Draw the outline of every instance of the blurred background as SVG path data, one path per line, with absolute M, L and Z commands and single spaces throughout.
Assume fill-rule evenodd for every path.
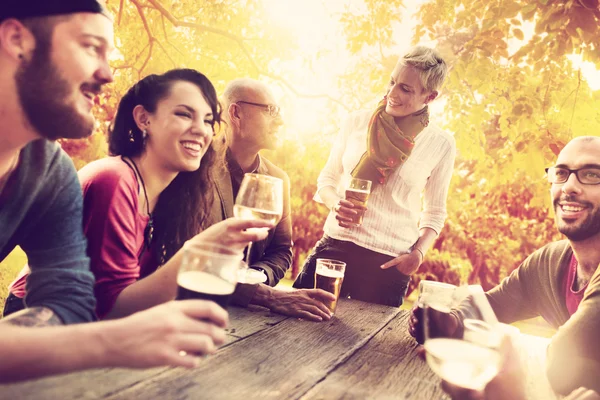
M 321 236 L 327 209 L 311 200 L 316 188 L 316 179 L 327 158 L 342 119 L 350 111 L 373 107 L 381 98 L 397 59 L 415 43 L 438 47 L 452 69 L 439 98 L 432 104 L 433 120 L 454 135 L 459 150 L 448 200 L 448 217 L 445 228 L 411 284 L 411 291 L 424 278 L 455 283 L 478 283 L 488 290 L 519 265 L 531 252 L 558 237 L 543 168 L 552 165 L 559 151 L 573 136 L 600 135 L 600 13 L 599 0 L 431 0 L 107 0 L 107 4 L 114 17 L 117 52 L 111 57 L 116 81 L 97 99 L 97 132 L 88 139 L 61 142 L 78 168 L 93 160 L 107 155 L 105 131 L 114 116 L 119 97 L 141 77 L 176 67 L 196 68 L 209 77 L 220 93 L 231 79 L 247 76 L 259 79 L 271 86 L 283 110 L 285 124 L 280 133 L 280 148 L 264 155 L 285 170 L 291 178 L 295 262 L 287 277 L 294 278 L 315 241 Z M 0 305 L 4 302 L 7 287 L 26 260 L 17 250 L 0 265 Z

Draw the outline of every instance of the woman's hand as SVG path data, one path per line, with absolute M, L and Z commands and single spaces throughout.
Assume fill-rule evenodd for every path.
M 260 220 L 254 220 L 234 218 L 230 218 L 211 226 L 189 240 L 196 243 L 209 242 L 217 242 L 225 246 L 237 249 L 242 250 L 251 242 L 259 241 L 265 239 L 268 234 L 268 230 L 274 227 L 273 223 Z
M 349 201 L 344 199 L 340 199 L 332 208 L 332 212 L 334 213 L 335 217 L 338 222 L 339 226 L 346 228 L 352 227 L 356 226 L 355 217 L 360 213 L 364 213 L 367 209 L 365 206 L 353 204 L 353 203 Z
M 403 254 L 387 262 L 381 266 L 381 269 L 386 269 L 394 267 L 400 272 L 404 274 L 409 276 L 417 271 L 422 261 L 421 255 L 417 250 L 413 250 L 412 252 L 407 254 Z

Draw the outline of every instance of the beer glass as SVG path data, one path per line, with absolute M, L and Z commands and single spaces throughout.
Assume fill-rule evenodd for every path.
M 329 259 L 318 258 L 316 262 L 315 281 L 315 289 L 321 289 L 333 294 L 337 298 L 333 301 L 324 304 L 330 309 L 331 313 L 335 313 L 343 281 L 345 271 L 346 263 L 340 261 Z
M 356 178 L 352 178 L 350 182 L 348 187 L 345 192 L 345 199 L 349 201 L 355 205 L 366 207 L 369 196 L 371 190 L 372 182 L 368 180 L 365 180 Z M 355 209 L 358 213 L 358 214 L 351 216 L 352 220 L 351 224 L 355 226 L 360 226 L 362 223 L 365 210 L 363 209 Z
M 483 391 L 488 383 L 497 375 L 501 366 L 500 346 L 504 333 L 494 314 L 480 286 L 456 288 L 453 297 L 453 312 L 459 311 L 462 319 L 462 329 L 454 330 L 451 334 L 443 329 L 448 326 L 448 312 L 436 309 L 427 305 L 423 308 L 425 340 L 426 360 L 431 369 L 441 378 L 451 384 L 462 388 L 478 391 Z
M 423 344 L 425 339 L 423 318 L 424 318 L 423 312 L 425 305 L 440 311 L 449 311 L 454 301 L 453 296 L 456 286 L 451 284 L 441 282 L 426 280 L 421 280 L 419 283 L 419 293 L 416 305 L 416 310 L 415 314 L 419 322 L 420 323 L 416 326 L 415 339 L 419 344 Z
M 245 270 L 245 264 L 242 260 L 243 253 L 213 242 L 196 243 L 186 242 L 183 247 L 183 259 L 177 277 L 178 290 L 177 295 L 177 300 L 194 299 L 201 299 L 213 301 L 225 309 L 236 286 L 241 271 Z
M 233 209 L 234 216 L 238 218 L 245 219 L 263 220 L 277 224 L 282 217 L 283 209 L 283 181 L 278 178 L 266 175 L 246 173 L 243 179 L 238 193 L 236 197 Z M 246 262 L 250 265 L 251 242 L 247 248 L 247 253 Z

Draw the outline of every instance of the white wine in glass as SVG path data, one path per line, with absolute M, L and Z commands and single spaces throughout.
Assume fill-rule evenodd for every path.
M 233 212 L 235 217 L 245 219 L 261 220 L 277 224 L 281 219 L 283 212 L 283 182 L 281 179 L 267 175 L 246 173 L 243 179 L 238 193 L 236 197 Z M 250 264 L 250 259 L 251 244 L 249 244 L 247 252 L 246 262 Z

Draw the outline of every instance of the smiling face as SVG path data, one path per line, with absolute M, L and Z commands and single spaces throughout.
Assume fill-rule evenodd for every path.
M 394 117 L 403 117 L 414 113 L 422 109 L 427 103 L 437 96 L 437 92 L 429 92 L 425 90 L 422 83 L 417 68 L 410 66 L 405 66 L 398 62 L 392 73 L 387 90 L 387 102 L 385 111 Z
M 163 168 L 171 172 L 194 171 L 200 167 L 200 163 L 212 140 L 214 120 L 212 110 L 199 87 L 195 84 L 185 81 L 177 81 L 172 84 L 168 95 L 158 102 L 155 113 L 148 113 L 147 123 L 148 137 L 145 150 L 148 155 L 152 155 Z
M 580 241 L 595 237 L 600 238 L 600 185 L 584 185 L 579 182 L 575 174 L 571 174 L 566 182 L 562 184 L 552 184 L 551 191 L 555 212 L 555 217 L 558 230 L 566 236 L 570 241 Z M 600 138 L 588 141 L 573 139 L 561 152 L 555 166 L 574 170 L 589 166 L 600 167 Z
M 102 85 L 112 81 L 113 77 L 108 64 L 108 55 L 112 49 L 113 37 L 113 23 L 106 17 L 100 14 L 86 13 L 77 13 L 60 19 L 54 26 L 52 31 L 45 33 L 43 28 L 36 35 L 36 46 L 31 55 L 25 57 L 15 76 L 20 102 L 28 122 L 41 136 L 52 140 L 63 137 L 68 138 L 79 138 L 87 136 L 93 132 L 94 120 L 91 110 L 94 104 L 94 98 L 101 90 Z

